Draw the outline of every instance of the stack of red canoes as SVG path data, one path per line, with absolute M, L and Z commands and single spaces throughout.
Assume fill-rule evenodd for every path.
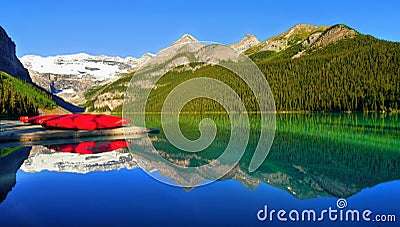
M 118 117 L 119 116 L 112 116 L 101 114 L 67 114 L 63 115 L 53 115 L 37 116 L 31 117 L 21 116 L 20 119 L 22 122 L 36 124 L 40 124 L 43 126 L 50 128 L 64 129 L 85 130 L 108 129 L 116 128 L 121 127 L 130 123 L 130 119 Z

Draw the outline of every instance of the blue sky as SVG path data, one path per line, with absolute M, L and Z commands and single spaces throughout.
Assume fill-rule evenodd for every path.
M 147 52 L 155 53 L 161 49 L 166 47 L 186 33 L 191 34 L 200 40 L 228 44 L 239 41 L 244 34 L 252 33 L 262 40 L 283 32 L 295 24 L 300 23 L 306 23 L 318 25 L 331 25 L 339 23 L 344 23 L 364 34 L 370 34 L 379 38 L 394 41 L 400 41 L 400 1 L 360 1 L 342 0 L 329 2 L 309 0 L 305 1 L 220 1 L 169 1 L 89 0 L 37 0 L 33 1 L 13 0 L 0 0 L 0 24 L 8 33 L 17 44 L 17 55 L 36 54 L 44 56 L 82 52 L 93 54 L 117 55 L 122 57 L 129 56 L 138 57 Z

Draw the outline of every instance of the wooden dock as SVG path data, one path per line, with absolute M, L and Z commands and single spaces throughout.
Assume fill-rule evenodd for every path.
M 78 138 L 97 137 L 111 137 L 129 135 L 133 135 L 151 133 L 157 133 L 160 131 L 157 129 L 149 128 L 145 128 L 133 126 L 124 127 L 112 129 L 94 130 L 71 130 L 51 129 L 45 128 L 40 125 L 25 124 L 25 123 L 14 121 L 2 121 L 0 124 L 0 143 L 18 142 L 37 141 L 51 140 L 70 139 Z

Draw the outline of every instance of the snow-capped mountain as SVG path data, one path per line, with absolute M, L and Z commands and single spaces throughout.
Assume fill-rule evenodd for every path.
M 121 75 L 131 72 L 142 65 L 155 55 L 148 53 L 139 58 L 127 57 L 126 58 L 105 56 L 94 56 L 84 53 L 77 53 L 79 54 L 62 55 L 43 57 L 35 55 L 29 55 L 23 56 L 20 60 L 24 66 L 29 70 L 33 82 L 51 92 L 53 90 L 60 90 L 59 96 L 75 104 L 81 104 L 85 102 L 84 96 L 84 92 L 93 87 L 99 85 L 104 82 L 116 79 Z
M 127 58 L 103 56 L 94 56 L 84 53 L 79 53 L 77 54 L 43 57 L 35 55 L 28 55 L 24 56 L 19 60 L 30 70 L 42 74 L 50 73 L 48 74 L 69 75 L 75 75 L 79 77 L 90 76 L 95 80 L 102 81 L 110 79 L 122 73 L 127 73 L 132 71 L 136 67 L 143 64 L 147 60 L 153 56 L 150 54 L 146 54 L 140 58 L 127 57 Z

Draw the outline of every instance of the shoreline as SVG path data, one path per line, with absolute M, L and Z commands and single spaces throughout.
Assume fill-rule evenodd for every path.
M 384 112 L 380 111 L 342 111 L 338 112 L 332 111 L 286 111 L 264 112 L 257 111 L 235 112 L 231 112 L 234 114 L 382 114 L 400 114 L 400 109 L 395 111 L 388 111 Z M 224 115 L 228 115 L 228 113 L 220 111 L 206 111 L 204 112 L 180 112 L 178 114 L 191 115 L 213 114 Z M 122 116 L 122 112 L 82 112 L 82 114 L 104 114 L 118 116 Z M 9 116 L 5 115 L 0 115 L 0 121 L 5 120 L 19 120 L 19 116 L 13 115 Z M 145 115 L 150 114 L 150 115 L 163 114 L 175 114 L 179 112 L 147 112 L 146 111 Z M 144 113 L 136 112 L 129 112 L 129 114 L 136 115 L 140 115 Z M 42 112 L 43 114 L 37 114 L 40 115 L 47 115 L 51 113 Z
M 393 114 L 400 113 L 400 109 L 399 111 L 381 112 L 383 111 L 342 111 L 338 112 L 332 111 L 285 111 L 265 112 L 257 111 L 235 112 L 231 112 L 234 114 L 260 114 L 264 113 L 269 114 L 318 114 Z M 227 112 L 215 111 L 207 111 L 203 112 L 147 112 L 144 114 L 177 114 L 175 113 L 184 114 L 193 114 L 197 115 L 204 114 L 228 114 Z M 129 114 L 133 114 L 138 115 L 144 113 L 134 112 L 129 112 Z M 123 113 L 121 112 L 113 112 L 112 115 L 119 114 Z M 103 112 L 98 112 L 99 115 Z M 91 112 L 94 113 L 98 113 L 96 112 Z

